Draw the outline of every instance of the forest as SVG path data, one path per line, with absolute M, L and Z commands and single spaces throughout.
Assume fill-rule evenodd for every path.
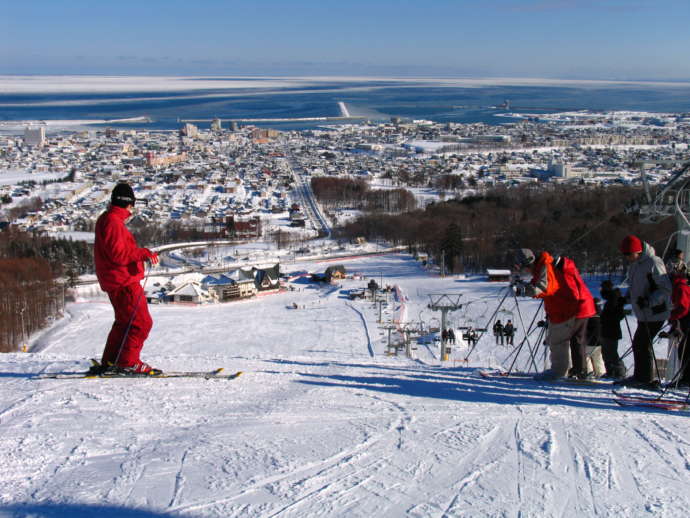
M 636 213 L 626 210 L 641 194 L 641 189 L 627 186 L 594 187 L 590 186 L 537 186 L 524 185 L 516 187 L 499 186 L 478 195 L 432 203 L 425 208 L 397 214 L 365 214 L 339 229 L 339 237 L 350 239 L 361 236 L 369 240 L 382 239 L 398 245 L 406 245 L 411 252 L 424 252 L 439 263 L 443 262 L 449 272 L 465 272 L 482 273 L 488 268 L 509 268 L 516 248 L 531 248 L 571 257 L 582 271 L 590 273 L 622 274 L 622 259 L 618 250 L 618 243 L 627 234 L 636 234 L 654 246 L 660 256 L 676 228 L 672 217 L 654 225 L 640 224 Z
M 413 194 L 405 189 L 371 189 L 367 181 L 363 179 L 353 179 L 328 176 L 312 177 L 311 186 L 313 192 L 325 209 L 338 209 L 347 208 L 372 212 L 407 212 L 416 208 L 416 201 Z
M 25 344 L 28 337 L 34 332 L 44 327 L 51 319 L 58 318 L 63 312 L 66 291 L 76 280 L 80 274 L 92 271 L 92 251 L 90 245 L 84 242 L 67 239 L 54 239 L 40 234 L 25 232 L 11 226 L 0 232 L 0 284 L 3 288 L 0 292 L 0 352 L 14 351 Z

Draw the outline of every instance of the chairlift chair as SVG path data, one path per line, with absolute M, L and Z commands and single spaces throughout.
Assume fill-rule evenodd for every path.
M 504 324 L 509 320 L 514 320 L 514 313 L 508 309 L 502 308 L 497 313 L 495 317 L 495 321 L 499 321 L 499 320 Z

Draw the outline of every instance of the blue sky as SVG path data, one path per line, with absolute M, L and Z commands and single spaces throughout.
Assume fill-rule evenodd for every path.
M 195 75 L 200 74 L 464 76 L 495 76 L 612 79 L 690 79 L 689 0 L 224 0 L 23 0 L 0 0 L 0 74 L 98 73 Z

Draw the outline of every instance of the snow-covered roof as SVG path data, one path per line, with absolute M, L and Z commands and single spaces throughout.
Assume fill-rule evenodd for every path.
M 204 295 L 198 283 L 194 282 L 188 282 L 173 290 L 169 295 L 176 295 L 187 296 L 200 297 Z
M 224 275 L 230 279 L 236 282 L 240 282 L 253 281 L 254 280 L 254 276 L 251 270 L 246 270 L 242 268 L 239 268 L 225 274 Z
M 487 274 L 490 276 L 510 276 L 511 272 L 509 269 L 487 269 Z

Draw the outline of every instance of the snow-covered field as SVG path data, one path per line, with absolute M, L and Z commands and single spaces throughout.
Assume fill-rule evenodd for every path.
M 23 170 L 0 170 L 0 185 L 12 185 L 27 181 L 39 182 L 62 179 L 69 174 L 65 172 L 30 173 Z
M 474 368 L 500 362 L 512 349 L 494 346 L 493 337 L 485 336 L 465 367 L 466 349 L 454 350 L 450 361 L 441 364 L 435 345 L 416 345 L 415 359 L 386 355 L 387 325 L 399 319 L 437 325 L 441 315 L 428 310 L 429 294 L 462 294 L 463 309 L 450 315 L 452 326 L 484 325 L 506 292 L 505 285 L 429 275 L 407 255 L 388 255 L 344 261 L 349 272 L 361 272 L 365 280 L 345 280 L 340 287 L 321 288 L 295 283 L 296 290 L 242 302 L 197 307 L 151 306 L 155 326 L 141 356 L 153 365 L 167 370 L 226 368 L 245 372 L 238 380 L 153 379 L 67 380 L 37 378 L 37 374 L 85 369 L 89 357 L 99 357 L 113 314 L 104 298 L 69 304 L 67 318 L 33 341 L 33 352 L 0 356 L 0 517 L 132 517 L 181 516 L 304 517 L 607 516 L 686 516 L 690 505 L 690 422 L 687 414 L 621 409 L 611 401 L 609 385 L 548 385 L 529 380 L 485 379 L 477 376 Z M 401 290 L 382 310 L 383 326 L 377 324 L 379 309 L 370 302 L 347 300 L 343 291 L 363 286 L 371 277 Z M 528 323 L 538 307 L 533 301 L 507 298 L 498 316 Z M 330 263 L 289 266 L 323 271 Z M 540 368 L 543 347 L 533 343 Z

